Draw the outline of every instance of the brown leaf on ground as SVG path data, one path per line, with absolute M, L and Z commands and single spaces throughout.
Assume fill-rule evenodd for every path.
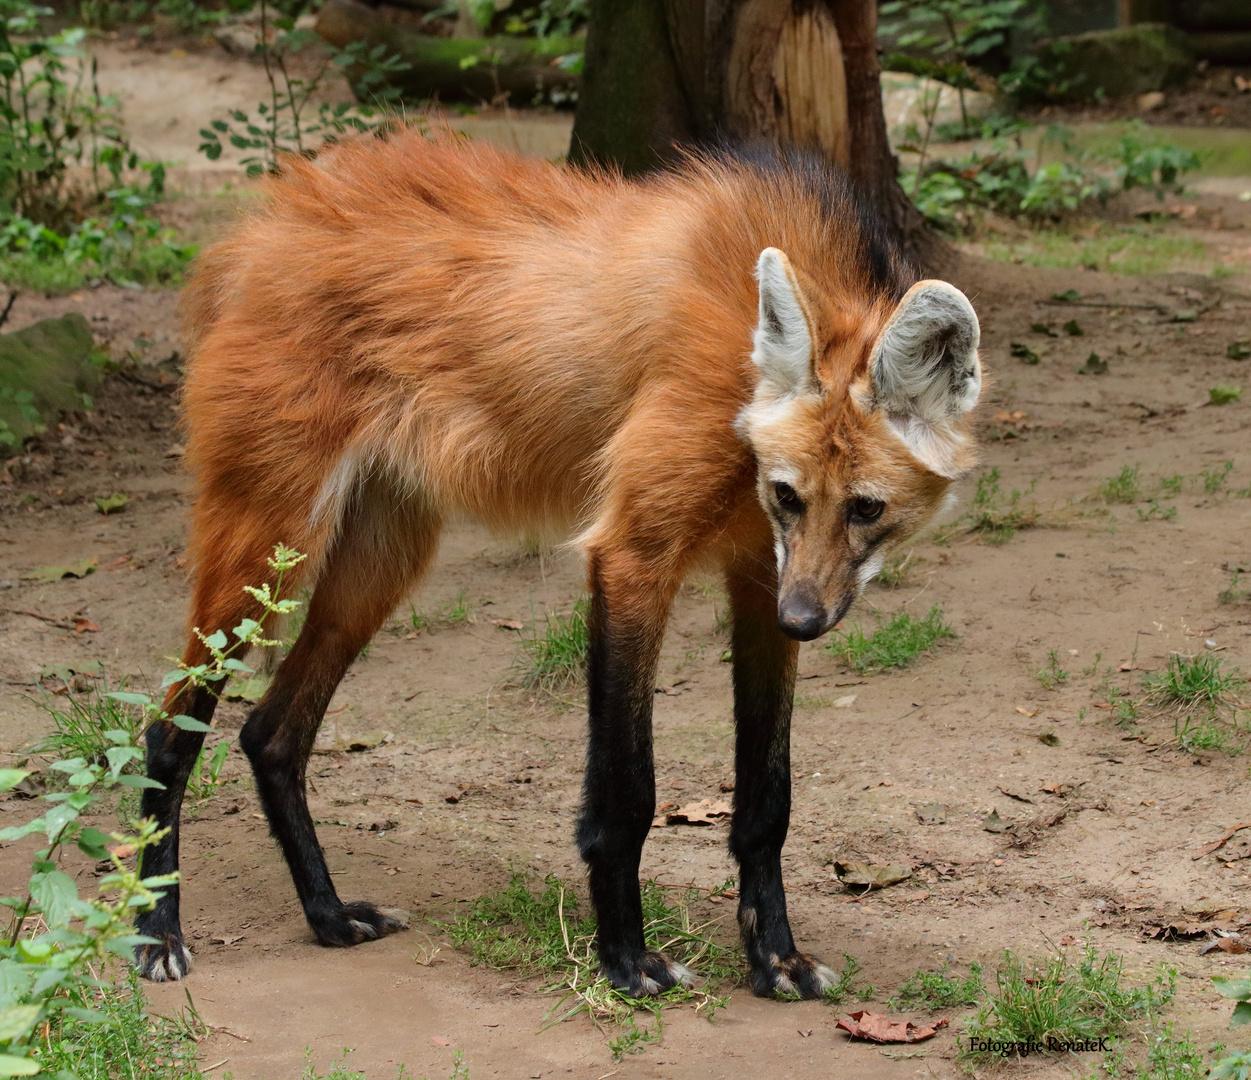
M 915 1043 L 932 1037 L 950 1022 L 945 1018 L 941 1018 L 927 1025 L 916 1025 L 912 1021 L 896 1022 L 885 1015 L 864 1011 L 850 1013 L 849 1018 L 839 1019 L 836 1025 L 846 1031 L 853 1038 L 860 1038 L 879 1043 Z
M 1016 711 L 1027 718 L 1031 718 L 1037 715 L 1040 710 L 1036 708 L 1031 710 L 1023 706 L 1017 706 Z
M 517 631 L 523 630 L 523 623 L 517 620 L 500 618 L 491 620 L 492 625 L 502 629 Z
M 840 882 L 850 890 L 862 894 L 869 891 L 886 887 L 908 879 L 912 876 L 911 867 L 904 865 L 882 866 L 875 867 L 863 862 L 849 860 L 845 862 L 837 861 L 833 864 L 835 874 Z
M 1023 803 L 1032 804 L 1033 800 L 1024 795 L 1012 791 L 1002 786 L 997 786 L 997 789 L 1003 794 L 1012 799 Z
M 1045 784 L 1039 789 L 1045 793 L 1052 794 L 1063 797 L 1070 793 L 1074 790 L 1074 785 L 1066 782 L 1057 782 L 1053 783 Z
M 1220 838 L 1205 845 L 1195 854 L 1190 857 L 1195 861 L 1221 848 L 1239 831 L 1251 827 L 1251 822 L 1243 822 L 1230 827 Z
M 235 944 L 243 939 L 245 935 L 241 934 L 233 935 L 221 935 L 209 938 L 211 944 L 218 944 L 227 946 Z
M 1000 818 L 996 810 L 993 809 L 982 821 L 981 828 L 986 831 L 994 833 L 1004 833 L 1014 828 L 1015 822 L 1009 819 Z
M 381 729 L 365 732 L 349 738 L 346 743 L 348 752 L 361 752 L 373 750 L 385 743 L 392 741 L 394 737 L 392 733 Z
M 73 621 L 74 623 L 74 629 L 76 633 L 93 632 L 98 632 L 100 629 L 99 625 L 88 619 L 83 617 L 75 617 Z
M 728 817 L 733 813 L 730 803 L 723 799 L 706 798 L 699 801 L 665 813 L 663 824 L 658 815 L 653 824 L 707 826 L 712 825 L 716 819 Z
M 932 825 L 946 823 L 946 807 L 941 804 L 931 803 L 917 806 L 915 812 L 922 825 Z

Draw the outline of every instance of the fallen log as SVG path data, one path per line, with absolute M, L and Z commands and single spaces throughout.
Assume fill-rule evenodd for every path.
M 387 78 L 406 100 L 470 100 L 489 103 L 503 98 L 516 105 L 528 104 L 536 97 L 547 101 L 554 90 L 566 93 L 577 89 L 581 76 L 561 65 L 563 58 L 575 57 L 583 51 L 584 36 L 533 38 L 507 36 L 459 39 L 422 35 L 390 23 L 360 0 L 327 0 L 318 11 L 316 31 L 324 40 L 340 48 L 361 40 L 372 48 L 379 45 L 409 66 L 408 70 L 390 73 Z M 348 68 L 347 75 L 355 89 L 361 72 Z

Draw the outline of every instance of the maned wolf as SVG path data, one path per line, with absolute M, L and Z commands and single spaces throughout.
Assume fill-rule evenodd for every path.
M 503 532 L 573 530 L 586 558 L 589 591 L 588 752 L 577 843 L 588 866 L 602 968 L 615 985 L 637 995 L 659 992 L 690 977 L 681 964 L 645 948 L 637 867 L 653 814 L 652 702 L 658 653 L 674 593 L 694 567 L 712 564 L 724 573 L 731 609 L 737 780 L 730 843 L 740 874 L 739 923 L 756 993 L 819 995 L 832 976 L 816 958 L 795 949 L 779 865 L 790 812 L 789 730 L 798 645 L 837 624 L 889 549 L 925 525 L 975 459 L 969 416 L 981 393 L 977 316 L 960 290 L 916 275 L 839 174 L 814 157 L 760 152 L 694 155 L 676 170 L 635 182 L 404 132 L 346 143 L 311 161 L 288 160 L 256 213 L 201 258 L 185 302 L 191 352 L 184 401 L 195 493 L 190 546 L 197 577 L 189 624 L 208 634 L 260 613 L 243 587 L 268 578 L 267 559 L 278 542 L 308 553 L 302 581 L 313 590 L 303 631 L 240 733 L 272 831 L 282 848 L 312 933 L 325 945 L 350 946 L 403 928 L 402 912 L 338 898 L 305 801 L 305 766 L 327 704 L 352 660 L 429 567 L 446 517 L 466 513 Z M 144 790 L 143 811 L 172 831 L 142 858 L 145 876 L 175 870 L 182 791 L 204 736 L 164 722 L 148 732 L 148 775 L 165 788 Z M 138 926 L 160 942 L 138 948 L 138 967 L 149 979 L 180 979 L 189 969 L 175 886 Z M 216 704 L 210 692 L 174 686 L 166 708 L 208 722 Z M 203 664 L 207 649 L 193 633 L 184 659 Z

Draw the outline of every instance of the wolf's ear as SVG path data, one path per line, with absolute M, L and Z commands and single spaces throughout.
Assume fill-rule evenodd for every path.
M 766 248 L 759 256 L 756 271 L 759 287 L 759 304 L 758 323 L 754 333 L 752 358 L 764 378 L 780 396 L 800 392 L 813 386 L 812 355 L 812 333 L 801 301 L 799 283 L 786 255 L 777 248 Z
M 915 284 L 903 298 L 874 349 L 871 370 L 874 400 L 910 444 L 909 432 L 919 423 L 928 428 L 940 427 L 967 414 L 976 404 L 981 391 L 981 369 L 977 352 L 981 330 L 972 305 L 962 292 L 944 281 L 928 280 Z

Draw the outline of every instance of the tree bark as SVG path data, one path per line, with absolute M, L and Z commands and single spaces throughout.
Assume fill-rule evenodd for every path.
M 918 265 L 931 265 L 946 252 L 898 184 L 881 103 L 874 0 L 591 0 L 590 32 L 570 155 L 571 162 L 613 162 L 629 175 L 656 167 L 681 143 L 731 138 L 813 148 L 844 168 L 875 203 Z

